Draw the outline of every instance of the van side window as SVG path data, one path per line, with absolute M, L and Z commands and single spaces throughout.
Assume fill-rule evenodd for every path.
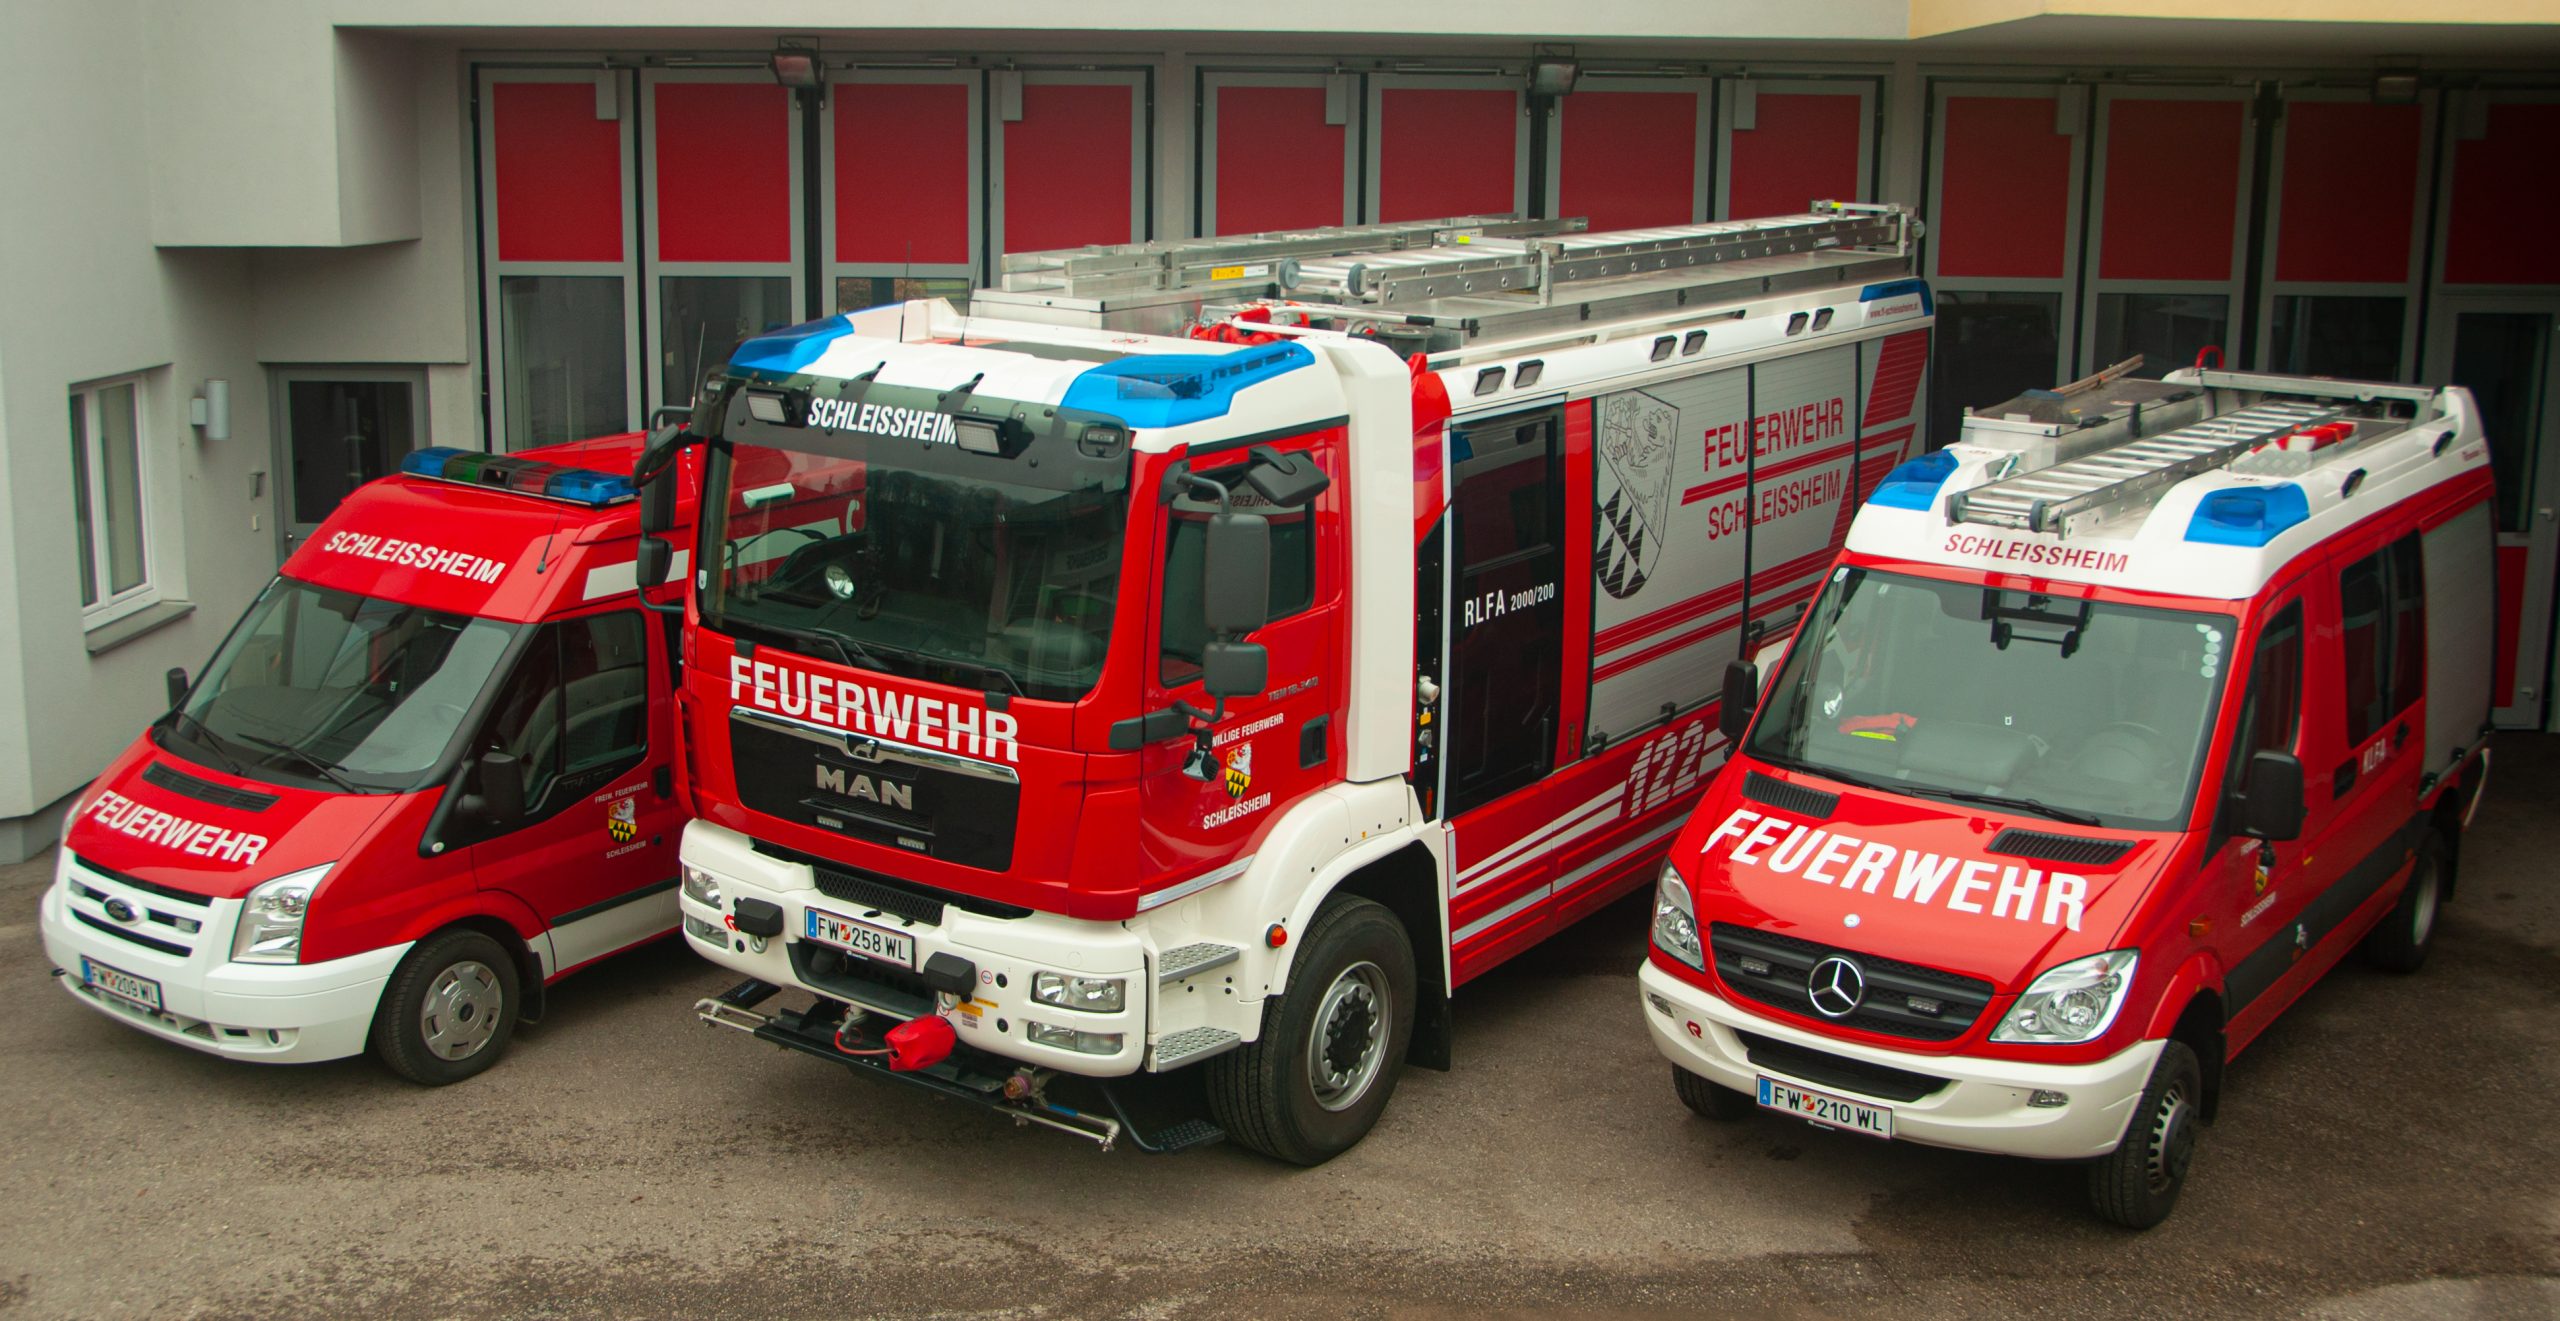
M 483 751 L 506 751 L 517 757 L 525 779 L 525 802 L 538 812 L 555 783 L 624 764 L 645 749 L 647 705 L 645 629 L 637 611 L 622 610 L 544 625 L 529 642 L 489 718 L 479 745 Z
M 2299 730 L 2302 701 L 2304 643 L 2301 604 L 2297 601 L 2286 606 L 2260 634 L 2239 727 L 2242 739 L 2234 765 L 2245 765 L 2248 758 L 2260 751 L 2293 752 Z
M 2349 746 L 2360 746 L 2418 698 L 2423 686 L 2424 616 L 2418 535 L 2412 533 L 2341 570 L 2340 583 L 2346 733 Z

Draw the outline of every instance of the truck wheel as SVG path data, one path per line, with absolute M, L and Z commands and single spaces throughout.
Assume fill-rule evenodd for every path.
M 1702 1117 L 1722 1122 L 1738 1121 L 1750 1118 L 1758 1108 L 1755 1098 L 1743 1093 L 1714 1083 L 1675 1064 L 1671 1067 L 1675 1091 L 1680 1100 L 1689 1110 Z
M 2149 1229 L 2167 1218 L 2177 1203 L 2191 1165 L 2201 1113 L 2201 1067 L 2193 1051 L 2181 1041 L 2166 1042 L 2138 1106 L 2117 1149 L 2089 1166 L 2089 1189 L 2092 1208 L 2101 1218 L 2131 1229 Z
M 1261 1039 L 1208 1061 L 1206 1081 L 1212 1112 L 1236 1141 L 1279 1160 L 1312 1167 L 1357 1144 L 1374 1125 L 1393 1093 L 1410 1043 L 1417 980 L 1406 930 L 1387 908 L 1366 899 L 1328 900 L 1311 923 L 1287 991 L 1265 1014 Z
M 2418 971 L 2425 962 L 2442 900 L 2444 875 L 2442 840 L 2431 830 L 2422 837 L 2413 857 L 2412 871 L 2397 904 L 2366 937 L 2362 949 L 2368 961 L 2385 970 L 2406 974 Z
M 375 1054 L 394 1072 L 421 1085 L 439 1086 L 461 1081 L 487 1069 L 504 1051 L 516 1026 L 520 1004 L 519 974 L 512 954 L 487 934 L 457 928 L 434 935 L 413 948 L 388 982 L 371 1031 Z

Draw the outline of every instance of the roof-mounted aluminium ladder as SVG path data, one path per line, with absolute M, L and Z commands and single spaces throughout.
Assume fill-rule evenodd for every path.
M 1953 494 L 1948 499 L 1949 520 L 2052 534 L 2062 532 L 2073 517 L 2151 496 L 2191 476 L 2232 463 L 2268 441 L 2343 415 L 2341 408 L 2301 402 L 2268 401 L 2199 423 Z
M 1300 262 L 1489 240 L 1515 240 L 1579 232 L 1588 225 L 1584 219 L 1517 219 L 1505 216 L 1460 216 L 1353 226 L 1316 227 L 1238 235 L 1169 239 L 1003 255 L 1000 264 L 1002 290 L 1017 293 L 1053 293 L 1079 298 L 1214 288 L 1238 283 L 1294 285 Z

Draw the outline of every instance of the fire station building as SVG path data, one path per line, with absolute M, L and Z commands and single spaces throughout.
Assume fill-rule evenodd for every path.
M 1192 235 L 1505 212 L 1587 216 L 1595 230 L 1799 211 L 1815 198 L 1903 202 L 1920 210 L 1939 320 L 1928 372 L 1932 443 L 1953 438 L 1961 411 L 2142 353 L 2153 375 L 2215 349 L 2230 366 L 2470 385 L 2486 408 L 2500 485 L 2498 719 L 2547 727 L 2560 487 L 2560 249 L 2539 226 L 2560 207 L 2560 14 L 2538 0 L 2447 0 L 2424 8 L 2359 0 L 1485 0 L 1453 9 L 1308 0 L 1281 10 L 1153 0 L 994 0 L 938 7 L 867 0 L 239 0 L 13 0 L 0 27 L 0 504 L 0 860 L 49 845 L 63 802 L 164 705 L 164 671 L 200 665 L 279 561 L 351 488 L 427 444 L 506 450 L 643 425 L 765 326 L 994 282 L 1001 253 Z

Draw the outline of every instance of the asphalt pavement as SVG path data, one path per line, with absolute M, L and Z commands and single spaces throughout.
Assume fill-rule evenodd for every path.
M 0 1316 L 717 1317 L 1465 1317 L 1548 1315 L 2560 1316 L 2560 982 L 2560 739 L 2506 739 L 2428 968 L 2405 979 L 2348 962 L 2239 1059 L 2181 1208 L 2161 1229 L 2131 1235 L 2087 1215 L 2079 1170 L 1877 1142 L 1768 1117 L 1729 1126 L 1691 1117 L 1644 1034 L 1631 976 L 1642 952 L 1642 896 L 1619 903 L 1460 992 L 1454 1071 L 1408 1073 L 1380 1128 L 1352 1153 L 1313 1171 L 1282 1167 L 1230 1146 L 1159 1158 L 1011 1125 L 694 1023 L 688 1006 L 731 980 L 671 941 L 624 956 L 555 987 L 549 1016 L 482 1078 L 440 1091 L 405 1085 L 366 1058 L 297 1068 L 239 1065 L 157 1042 L 76 1003 L 51 981 L 34 923 L 51 856 L 0 871 L 0 982 L 16 1010 L 0 1022 Z

